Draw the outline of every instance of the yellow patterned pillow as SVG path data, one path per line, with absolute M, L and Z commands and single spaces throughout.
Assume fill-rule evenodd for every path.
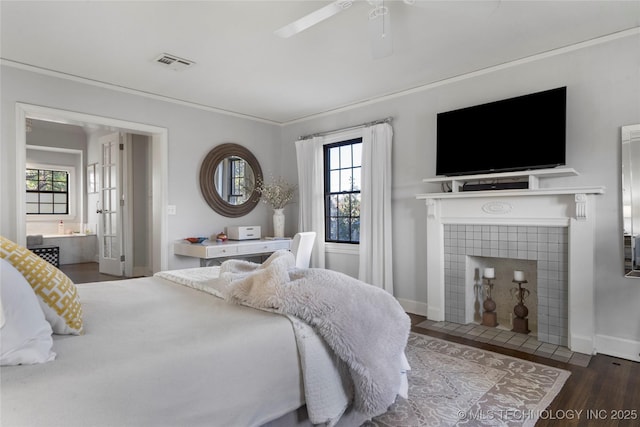
M 82 316 L 82 309 L 75 284 L 60 270 L 26 248 L 12 241 L 0 236 L 0 257 L 12 264 L 25 278 L 34 290 L 47 320 L 51 325 L 53 332 L 57 334 L 81 334 L 83 325 Z

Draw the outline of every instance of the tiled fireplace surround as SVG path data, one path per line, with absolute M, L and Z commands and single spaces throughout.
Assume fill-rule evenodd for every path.
M 473 291 L 475 267 L 469 257 L 507 258 L 537 261 L 537 283 L 531 283 L 528 287 L 537 290 L 530 295 L 537 296 L 538 319 L 537 328 L 537 337 L 539 341 L 568 346 L 568 298 L 567 227 L 549 227 L 502 225 L 446 224 L 444 227 L 445 321 L 463 324 L 473 321 Z M 513 287 L 514 283 L 501 283 L 496 281 L 494 287 L 494 297 L 499 287 L 503 289 Z M 490 265 L 500 265 L 497 260 Z
M 416 198 L 425 200 L 427 213 L 427 319 L 435 321 L 447 321 L 464 324 L 474 319 L 470 312 L 469 289 L 475 284 L 473 275 L 474 265 L 473 256 L 536 260 L 538 305 L 538 341 L 566 346 L 577 352 L 591 354 L 595 352 L 594 286 L 595 196 L 604 192 L 603 187 L 577 188 L 537 188 L 522 190 L 434 193 L 419 194 Z

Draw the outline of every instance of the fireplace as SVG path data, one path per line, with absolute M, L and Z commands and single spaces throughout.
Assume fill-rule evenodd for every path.
M 596 195 L 605 192 L 602 187 L 576 188 L 533 188 L 521 190 L 433 193 L 420 194 L 416 197 L 426 201 L 427 215 L 427 318 L 436 321 L 449 321 L 463 324 L 475 321 L 473 294 L 475 257 L 524 260 L 536 262 L 537 333 L 539 341 L 565 345 L 574 351 L 591 354 L 595 351 L 594 269 L 595 209 Z

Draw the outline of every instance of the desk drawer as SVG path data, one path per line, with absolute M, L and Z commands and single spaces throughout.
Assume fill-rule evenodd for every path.
M 238 247 L 238 254 L 253 254 L 273 252 L 280 249 L 289 249 L 290 245 L 290 241 L 263 241 L 244 245 Z
M 229 246 L 222 245 L 218 246 L 206 246 L 206 258 L 210 258 L 223 257 L 232 256 L 238 254 L 238 248 L 235 246 Z

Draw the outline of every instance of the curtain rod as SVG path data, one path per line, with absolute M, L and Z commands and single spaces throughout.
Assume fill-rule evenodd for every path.
M 316 133 L 303 136 L 299 137 L 299 140 L 303 140 L 313 138 L 313 137 L 324 136 L 335 133 L 350 130 L 367 127 L 379 124 L 387 123 L 391 123 L 393 121 L 393 117 L 388 117 L 386 118 L 353 126 L 343 128 L 329 131 Z

